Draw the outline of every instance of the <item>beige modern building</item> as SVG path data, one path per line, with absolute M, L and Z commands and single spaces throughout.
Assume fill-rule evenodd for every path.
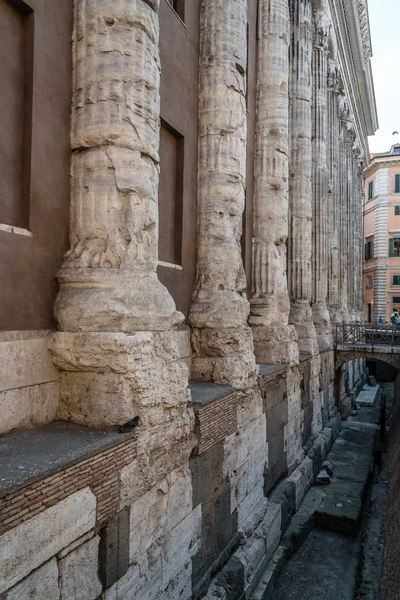
M 365 170 L 364 227 L 364 260 L 363 271 L 364 317 L 369 322 L 381 317 L 388 322 L 392 313 L 400 312 L 400 141 L 393 145 L 390 151 L 373 155 L 370 163 Z

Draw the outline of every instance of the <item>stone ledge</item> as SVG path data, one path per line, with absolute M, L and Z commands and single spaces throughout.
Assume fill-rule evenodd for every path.
M 233 386 L 200 381 L 194 380 L 189 381 L 189 387 L 191 394 L 192 404 L 199 404 L 203 405 L 232 394 L 237 390 Z
M 115 431 L 104 431 L 81 426 L 66 421 L 56 421 L 46 425 L 9 434 L 0 437 L 0 498 L 25 486 L 45 478 L 126 441 L 134 436 L 134 432 L 120 434 Z

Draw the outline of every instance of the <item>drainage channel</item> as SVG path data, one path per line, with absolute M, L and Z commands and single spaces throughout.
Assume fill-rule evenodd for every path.
M 379 407 L 363 406 L 345 422 L 327 458 L 333 473 L 329 484 L 321 486 L 315 485 L 311 487 L 285 533 L 278 548 L 253 593 L 251 600 L 373 600 L 380 570 L 379 555 L 383 541 L 383 508 L 386 482 L 384 477 L 385 463 L 381 472 L 374 460 L 374 441 L 378 427 L 380 415 Z M 375 487 L 379 492 L 374 494 Z

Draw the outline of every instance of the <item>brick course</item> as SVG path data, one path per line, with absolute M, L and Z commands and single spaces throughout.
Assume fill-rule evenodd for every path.
M 222 397 L 205 404 L 197 403 L 193 403 L 193 405 L 196 421 L 196 432 L 198 436 L 198 441 L 197 454 L 201 454 L 210 448 L 215 444 L 222 441 L 237 430 L 237 394 L 233 393 Z
M 119 474 L 122 468 L 134 460 L 136 456 L 136 439 L 132 438 L 107 450 L 80 462 L 62 471 L 6 495 L 0 501 L 0 535 L 38 514 L 73 493 L 88 486 L 97 497 L 97 525 L 101 526 L 110 517 L 119 511 L 119 493 L 120 487 Z

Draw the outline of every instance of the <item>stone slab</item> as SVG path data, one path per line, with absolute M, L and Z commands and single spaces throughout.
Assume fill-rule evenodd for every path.
M 259 376 L 264 376 L 287 370 L 287 365 L 277 364 L 257 363 L 259 367 Z
M 380 386 L 375 386 L 373 387 L 365 384 L 357 397 L 356 402 L 361 406 L 366 406 L 373 407 L 377 401 L 379 394 Z
M 0 594 L 13 586 L 64 548 L 95 526 L 96 518 L 96 498 L 88 487 L 73 494 L 29 520 L 8 531 L 0 537 Z
M 8 434 L 0 438 L 0 497 L 15 490 L 55 473 L 131 438 L 135 433 L 120 434 L 115 431 L 104 431 L 86 427 L 63 421 L 58 421 L 35 428 Z
M 58 583 L 59 573 L 56 559 L 52 559 L 36 570 L 6 593 L 5 600 L 26 600 L 30 599 L 45 600 L 60 600 L 60 591 Z
M 100 538 L 96 536 L 76 549 L 65 557 L 59 561 L 61 600 L 95 600 L 100 594 L 102 590 L 102 586 L 98 576 L 98 551 Z
M 25 387 L 58 380 L 59 373 L 53 364 L 51 356 L 47 348 L 47 342 L 45 337 L 40 337 L 35 339 L 13 340 L 0 342 L 0 363 L 2 367 L 0 371 L 0 391 L 2 391 Z
M 0 429 L 0 434 L 5 434 L 17 429 L 39 426 L 53 421 L 56 417 L 59 400 L 59 384 L 57 380 L 52 382 L 44 383 L 0 392 L 0 412 L 1 416 Z
M 193 380 L 190 380 L 189 384 L 189 388 L 191 392 L 192 403 L 196 403 L 205 404 L 227 395 L 234 393 L 237 390 L 233 386 Z

